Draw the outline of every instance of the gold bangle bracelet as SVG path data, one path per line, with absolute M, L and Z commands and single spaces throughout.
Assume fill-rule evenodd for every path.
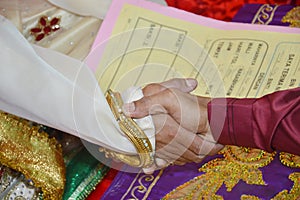
M 129 165 L 135 167 L 147 167 L 153 164 L 154 160 L 153 155 L 153 151 L 152 146 L 147 136 L 134 120 L 132 118 L 128 117 L 123 113 L 122 108 L 123 102 L 121 97 L 119 93 L 115 93 L 111 90 L 108 90 L 106 94 L 106 98 L 109 105 L 118 123 L 121 130 L 132 144 L 133 144 L 138 154 L 139 155 L 126 155 L 126 154 L 110 150 L 100 147 L 99 149 L 101 152 L 105 152 L 106 157 L 110 157 L 111 158 L 116 159 Z

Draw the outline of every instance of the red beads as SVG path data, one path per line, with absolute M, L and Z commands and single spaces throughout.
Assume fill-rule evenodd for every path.
M 35 41 L 39 41 L 43 39 L 46 36 L 60 29 L 60 19 L 59 17 L 55 17 L 50 20 L 47 16 L 42 16 L 39 20 L 38 26 L 31 29 L 30 28 L 30 33 L 35 36 Z

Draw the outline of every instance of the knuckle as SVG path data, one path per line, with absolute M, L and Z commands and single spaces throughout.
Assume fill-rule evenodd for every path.
M 162 86 L 160 84 L 156 83 L 151 83 L 149 84 L 143 88 L 143 92 L 146 97 L 148 95 L 151 94 L 156 91 L 161 90 Z
M 167 134 L 167 138 L 170 140 L 174 139 L 176 137 L 176 133 L 173 131 L 168 131 Z
M 174 98 L 175 97 L 173 89 L 169 88 L 167 88 L 164 90 L 164 94 L 166 98 Z
M 195 151 L 196 154 L 200 155 L 201 153 L 202 145 L 201 144 L 197 144 L 193 143 Z

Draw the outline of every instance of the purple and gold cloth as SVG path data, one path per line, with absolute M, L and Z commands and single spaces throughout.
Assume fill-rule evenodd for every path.
M 129 171 L 130 166 L 124 166 L 124 169 L 118 173 L 111 185 L 101 199 L 197 199 L 282 199 L 300 199 L 300 156 L 293 155 L 283 152 L 278 152 L 268 153 L 258 149 L 254 149 L 232 146 L 227 146 L 217 155 L 208 157 L 200 163 L 192 163 L 181 166 L 172 166 L 156 171 L 150 175 L 142 173 L 144 172 L 134 173 L 122 172 Z M 236 22 L 270 25 L 290 26 L 299 27 L 299 20 L 300 14 L 299 7 L 288 5 L 246 4 L 237 14 L 232 20 Z
M 299 25 L 300 17 L 300 6 L 296 7 L 292 5 L 279 5 L 259 4 L 245 4 L 234 17 L 232 21 L 236 22 L 256 24 L 272 25 L 287 26 L 295 26 Z
M 147 175 L 143 173 L 128 173 L 120 171 L 109 188 L 101 199 L 202 199 L 206 197 L 210 198 L 231 199 L 300 199 L 300 157 L 285 153 L 268 153 L 261 150 L 230 146 L 226 146 L 218 155 L 207 157 L 202 163 L 196 164 L 187 164 L 183 166 L 171 166 L 157 171 L 151 175 Z

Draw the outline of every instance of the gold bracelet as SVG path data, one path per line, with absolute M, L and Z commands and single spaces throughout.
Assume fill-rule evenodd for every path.
M 126 136 L 128 139 L 134 146 L 138 154 L 139 155 L 127 155 L 123 153 L 117 152 L 100 147 L 98 151 L 105 152 L 106 157 L 108 157 L 119 160 L 131 166 L 136 167 L 148 167 L 153 164 L 154 160 L 152 146 L 147 136 L 134 120 L 132 118 L 128 117 L 123 113 L 122 108 L 123 102 L 121 97 L 119 93 L 115 93 L 111 90 L 108 90 L 106 96 L 107 101 L 118 123 L 121 130 Z

